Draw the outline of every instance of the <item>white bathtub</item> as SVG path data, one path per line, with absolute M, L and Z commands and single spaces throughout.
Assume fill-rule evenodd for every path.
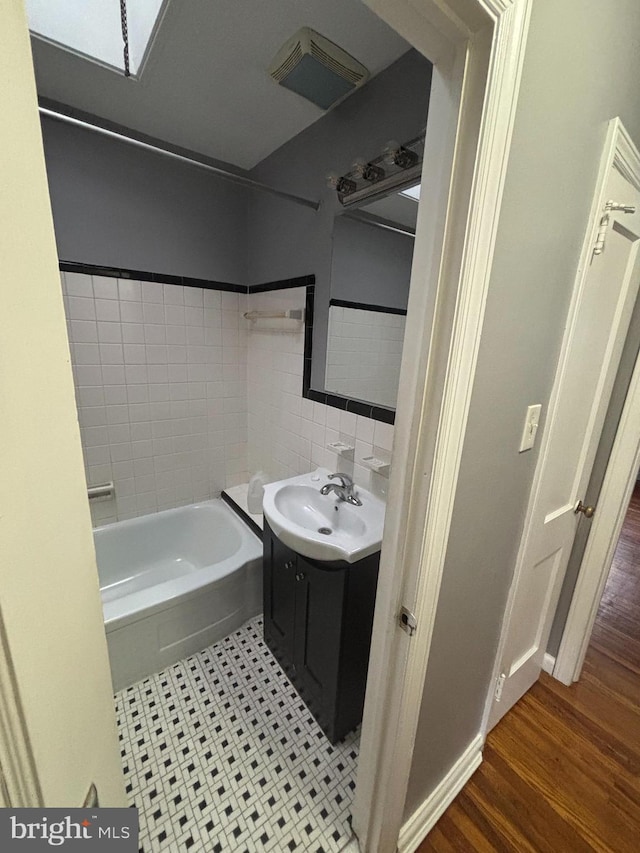
M 223 638 L 262 610 L 262 544 L 253 532 L 220 500 L 212 500 L 95 528 L 94 536 L 114 690 L 119 690 L 190 655 Z

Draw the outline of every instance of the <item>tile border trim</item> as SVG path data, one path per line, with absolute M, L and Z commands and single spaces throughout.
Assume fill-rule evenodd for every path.
M 60 271 L 144 281 L 179 285 L 230 292 L 247 293 L 247 286 L 227 282 L 189 277 L 123 268 L 119 268 L 60 260 L 59 265 Z
M 244 511 L 242 507 L 237 504 L 224 488 L 221 493 L 221 499 L 252 531 L 262 542 L 263 538 L 263 531 L 255 521 Z
M 343 307 L 359 310 L 362 310 L 406 316 L 408 310 L 399 308 L 382 306 L 371 304 L 332 298 L 329 303 L 330 306 Z
M 71 261 L 59 260 L 59 271 L 152 282 L 171 284 L 247 294 L 313 285 L 315 281 L 315 275 L 308 275 L 287 279 L 279 280 L 253 285 L 244 285 L 228 282 L 125 268 L 114 267 Z
M 315 278 L 313 274 L 247 286 L 227 282 L 105 266 L 60 260 L 59 265 L 60 271 L 180 285 L 206 289 L 251 294 L 306 286 L 304 352 L 302 397 L 382 422 L 393 424 L 395 420 L 395 410 L 386 408 L 336 394 L 311 389 L 311 363 L 315 286 Z M 330 300 L 330 304 L 337 304 L 374 310 L 389 310 L 361 303 L 348 303 L 338 300 Z M 402 313 L 400 309 L 392 309 L 390 313 Z
M 250 294 L 300 287 L 313 287 L 315 284 L 315 275 L 311 274 L 292 278 L 279 280 L 258 284 L 248 286 L 247 291 Z

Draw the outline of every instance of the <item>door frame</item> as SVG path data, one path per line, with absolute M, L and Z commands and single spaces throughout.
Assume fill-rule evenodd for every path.
M 605 141 L 601 157 L 590 211 L 575 279 L 554 384 L 549 402 L 547 420 L 529 498 L 526 518 L 531 520 L 535 500 L 541 484 L 547 447 L 555 412 L 560 401 L 560 388 L 564 367 L 572 341 L 572 332 L 580 304 L 581 296 L 589 271 L 590 264 L 606 199 L 606 186 L 609 173 L 614 167 L 635 186 L 640 188 L 640 160 L 638 152 L 620 119 L 616 117 L 608 122 Z M 495 663 L 485 706 L 482 728 L 483 734 L 487 733 L 497 680 L 499 676 L 514 598 L 515 584 L 530 529 L 530 521 L 524 527 L 514 572 L 514 578 L 507 601 Z M 567 667 L 576 665 L 575 632 L 580 632 L 579 645 L 585 652 L 593 621 L 587 626 L 591 613 L 583 599 L 578 600 L 574 594 L 570 615 L 572 619 L 571 635 L 565 630 L 562 642 L 564 646 L 562 672 Z M 559 679 L 559 655 L 553 668 L 553 676 Z M 603 525 L 605 512 L 598 512 L 596 523 Z M 569 663 L 570 636 L 572 636 L 573 664 Z M 593 582 L 588 606 L 593 607 Z M 579 579 L 580 588 L 587 586 L 587 579 Z M 610 518 L 608 532 L 611 539 L 612 531 Z M 594 530 L 588 539 L 591 543 Z
M 394 465 L 390 480 L 352 824 L 363 851 L 414 850 L 481 761 L 481 738 L 472 752 L 454 765 L 456 780 L 444 779 L 439 796 L 430 796 L 403 827 L 405 800 L 452 515 L 481 334 L 531 8 L 531 0 L 365 0 L 375 13 L 434 63 L 430 110 L 447 119 L 427 126 L 423 192 L 432 202 L 419 208 L 394 441 Z M 398 616 L 402 605 L 415 615 L 418 627 L 411 638 L 399 629 Z
M 15 671 L 11 659 L 4 623 L 0 611 L 0 784 L 1 788 L 0 797 L 7 802 L 7 806 L 22 808 L 42 806 L 43 802 L 29 737 L 24 720 L 24 716 L 20 703 Z
M 367 0 L 369 7 L 435 63 L 431 105 L 442 107 L 443 126 L 427 129 L 427 149 L 435 156 L 425 159 L 424 177 L 434 203 L 420 209 L 413 266 L 411 308 L 399 395 L 395 447 L 396 463 L 392 475 L 362 737 L 362 749 L 353 819 L 364 850 L 394 851 L 400 834 L 414 740 L 422 696 L 476 366 L 532 0 Z M 414 832 L 425 834 L 467 779 L 460 777 L 458 786 L 449 787 L 447 795 L 424 812 Z M 418 618 L 418 628 L 412 638 L 397 628 L 398 605 L 405 604 Z M 0 701 L 8 707 L 16 693 L 11 673 L 0 669 Z M 18 764 L 20 778 L 27 784 L 34 768 L 27 757 Z M 28 746 L 24 732 L 14 725 L 11 735 L 20 748 Z M 0 731 L 3 768 L 9 732 Z M 8 719 L 20 720 L 19 708 L 12 709 Z M 414 846 L 413 840 L 404 840 L 403 849 Z
M 6 219 L 0 242 L 5 263 L 11 270 L 13 287 L 3 289 L 0 300 L 10 331 L 1 337 L 0 360 L 20 367 L 3 375 L 2 463 L 0 550 L 3 560 L 0 618 L 0 766 L 4 779 L 3 799 L 15 807 L 37 807 L 46 804 L 81 803 L 91 783 L 99 787 L 104 805 L 126 805 L 106 644 L 91 531 L 52 218 L 48 192 L 28 27 L 23 0 L 0 3 L 0 20 L 5 37 L 0 90 L 8 119 L 2 142 L 2 212 Z
M 640 465 L 640 358 L 638 358 L 634 370 L 606 472 L 576 584 L 559 649 L 552 672 L 553 677 L 568 685 L 579 679 L 593 627 Z M 616 118 L 610 122 L 606 150 L 609 166 L 615 165 L 628 181 L 640 191 L 640 154 L 620 120 Z M 596 220 L 603 201 L 602 194 L 598 193 L 601 205 L 596 212 Z

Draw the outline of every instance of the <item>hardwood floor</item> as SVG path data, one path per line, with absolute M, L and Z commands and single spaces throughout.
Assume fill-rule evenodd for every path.
M 464 851 L 524 851 L 558 853 L 580 853 L 584 851 L 607 851 L 637 853 L 640 849 L 640 490 L 636 486 L 603 596 L 580 682 L 568 688 L 543 673 L 540 680 L 489 734 L 481 767 L 420 846 L 417 853 Z

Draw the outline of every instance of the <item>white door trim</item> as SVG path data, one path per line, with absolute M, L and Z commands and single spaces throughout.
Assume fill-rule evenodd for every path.
M 582 294 L 589 271 L 589 267 L 606 197 L 606 185 L 610 169 L 614 166 L 637 187 L 640 179 L 640 162 L 637 151 L 619 118 L 613 118 L 608 124 L 606 138 L 601 158 L 589 217 L 576 275 L 566 326 L 566 331 L 563 341 L 549 406 L 546 424 L 530 495 L 526 517 L 528 521 L 524 528 L 513 578 L 517 578 L 530 532 L 534 507 L 541 484 L 551 431 L 551 426 L 560 402 L 559 389 L 572 338 L 572 330 L 575 324 Z M 512 584 L 504 614 L 501 635 L 485 707 L 482 730 L 486 736 L 494 698 L 494 689 L 500 670 L 515 593 L 515 583 Z M 560 654 L 553 671 L 554 677 L 559 677 Z M 583 636 L 587 626 L 583 618 L 582 626 Z
M 3 621 L 0 612 L 0 765 L 3 784 L 2 799 L 9 800 L 7 804 L 14 808 L 40 807 L 43 802 L 29 738 L 18 696 L 18 690 Z
M 406 794 L 443 569 L 479 345 L 531 6 L 530 0 L 368 0 L 368 5 L 420 50 L 420 38 L 437 42 L 434 32 L 440 32 L 442 64 L 435 58 L 434 78 L 460 91 L 460 106 L 452 132 L 455 147 L 451 179 L 434 206 L 439 223 L 429 222 L 426 206 L 420 208 L 394 446 L 395 465 L 392 473 L 381 565 L 353 820 L 363 851 L 395 851 L 403 819 Z M 411 639 L 396 626 L 400 603 L 410 608 L 418 619 L 418 629 Z M 429 806 L 420 809 L 422 821 L 429 821 Z
M 636 363 L 606 472 L 566 623 L 552 675 L 566 685 L 578 680 L 590 640 L 600 600 L 602 596 L 640 465 L 640 357 Z M 613 161 L 620 171 L 636 188 L 640 189 L 640 155 L 618 118 L 610 123 L 611 132 L 616 136 Z

